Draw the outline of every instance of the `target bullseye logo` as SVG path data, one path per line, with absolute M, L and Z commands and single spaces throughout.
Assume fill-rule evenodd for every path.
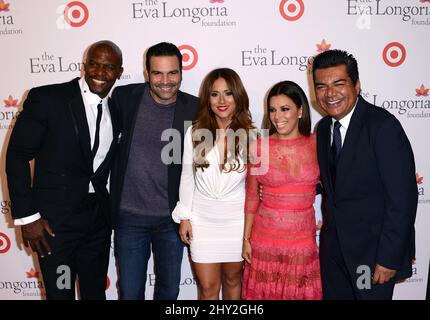
M 197 64 L 198 60 L 198 54 L 197 52 L 192 46 L 188 45 L 182 45 L 178 47 L 182 55 L 182 66 L 183 70 L 189 70 L 193 68 Z
M 279 6 L 279 10 L 281 15 L 285 20 L 290 21 L 295 21 L 301 18 L 304 12 L 305 8 L 303 1 L 304 0 L 282 0 Z
M 65 6 L 64 13 L 64 18 L 65 20 L 70 26 L 75 27 L 80 27 L 86 23 L 89 17 L 89 13 L 88 9 L 85 4 L 79 1 L 73 1 L 69 3 Z
M 10 250 L 11 242 L 9 238 L 6 234 L 0 232 L 0 254 L 5 253 Z
M 388 44 L 384 47 L 383 54 L 382 54 L 384 62 L 389 66 L 392 67 L 397 67 L 401 65 L 405 61 L 406 57 L 406 50 L 404 46 L 400 43 L 398 42 L 392 42 Z

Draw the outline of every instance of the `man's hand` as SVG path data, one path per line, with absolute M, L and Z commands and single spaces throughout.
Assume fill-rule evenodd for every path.
M 21 226 L 22 235 L 25 246 L 29 246 L 43 258 L 46 254 L 51 255 L 51 249 L 45 237 L 45 232 L 47 232 L 51 237 L 55 237 L 55 235 L 48 223 L 46 219 L 39 219 L 31 223 Z
M 389 281 L 391 278 L 395 276 L 396 272 L 396 270 L 389 269 L 382 266 L 378 264 L 376 264 L 375 270 L 374 272 L 372 284 L 382 284 Z
M 192 228 L 191 224 L 189 220 L 181 220 L 179 230 L 179 234 L 182 241 L 184 243 L 187 245 L 190 245 L 190 241 L 193 239 Z
M 243 243 L 242 253 L 242 257 L 244 258 L 247 263 L 251 264 L 252 250 L 251 245 L 249 241 L 250 240 L 244 240 Z

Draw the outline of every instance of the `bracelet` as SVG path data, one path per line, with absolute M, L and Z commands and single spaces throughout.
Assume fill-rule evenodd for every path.
M 245 241 L 249 241 L 249 238 L 244 237 L 243 240 Z

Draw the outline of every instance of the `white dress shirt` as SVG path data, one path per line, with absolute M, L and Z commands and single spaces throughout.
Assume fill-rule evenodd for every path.
M 99 146 L 93 162 L 94 173 L 104 160 L 110 148 L 113 138 L 113 131 L 110 112 L 108 105 L 108 96 L 102 99 L 96 94 L 92 93 L 89 89 L 88 85 L 84 79 L 84 77 L 82 77 L 79 82 L 85 107 L 85 111 L 89 129 L 91 148 L 93 146 L 95 138 L 97 114 L 97 106 L 101 101 L 102 105 L 102 116 L 100 124 L 99 139 Z M 94 189 L 90 181 L 89 190 L 90 193 L 94 192 Z M 108 180 L 107 188 L 109 191 L 109 178 Z
M 102 99 L 98 95 L 91 92 L 83 76 L 79 81 L 79 84 L 85 108 L 85 113 L 89 128 L 91 148 L 93 146 L 95 138 L 97 112 L 98 114 L 97 106 L 101 101 L 102 105 L 102 116 L 100 124 L 99 139 L 99 145 L 93 163 L 94 173 L 104 160 L 110 148 L 113 138 L 113 131 L 110 112 L 108 106 L 108 96 Z M 42 217 L 39 212 L 23 218 L 13 220 L 15 225 L 23 225 L 31 223 Z M 89 188 L 89 193 L 94 193 L 94 188 L 90 181 Z M 109 190 L 110 176 L 107 183 L 107 189 Z

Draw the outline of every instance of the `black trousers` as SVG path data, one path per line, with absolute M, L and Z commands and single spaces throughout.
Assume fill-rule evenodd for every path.
M 47 236 L 52 252 L 51 256 L 46 254 L 44 258 L 39 257 L 40 264 L 48 300 L 75 300 L 75 281 L 78 276 L 79 297 L 84 300 L 106 300 L 105 289 L 106 289 L 111 237 L 111 230 L 108 213 L 101 211 L 95 194 L 88 194 L 80 207 L 67 217 L 63 223 L 54 230 L 55 237 Z
M 325 253 L 324 259 L 324 263 L 321 263 L 321 270 L 323 293 L 323 300 L 388 300 L 392 299 L 395 283 L 394 278 L 383 284 L 371 285 L 370 289 L 360 289 L 357 285 L 357 279 L 362 274 L 351 274 L 345 262 L 340 246 L 337 231 L 335 229 L 330 232 L 328 239 L 324 239 L 324 241 L 330 241 L 331 253 Z M 373 272 L 375 266 L 369 266 Z

